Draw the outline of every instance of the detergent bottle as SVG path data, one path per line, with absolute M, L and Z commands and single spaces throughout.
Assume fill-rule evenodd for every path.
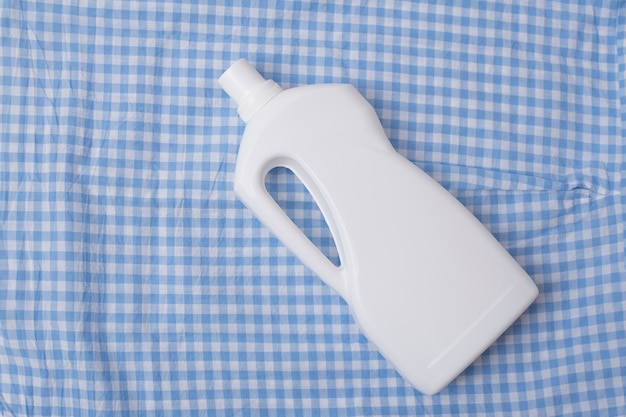
M 238 111 L 246 126 L 240 145 L 234 177 L 234 189 L 237 196 L 275 236 L 307 266 L 346 301 L 364 334 L 408 382 L 421 392 L 431 395 L 441 390 L 462 372 L 514 322 L 538 296 L 538 289 L 528 275 L 482 224 L 456 199 L 432 178 L 393 149 L 374 110 L 352 85 L 344 84 L 327 84 L 304 86 L 283 90 L 273 81 L 264 79 L 246 60 L 242 59 L 231 65 L 217 82 L 238 105 Z M 268 193 L 264 183 L 267 173 L 274 167 L 287 167 L 303 182 L 318 205 L 335 240 L 341 264 L 337 266 L 330 262 L 293 222 Z

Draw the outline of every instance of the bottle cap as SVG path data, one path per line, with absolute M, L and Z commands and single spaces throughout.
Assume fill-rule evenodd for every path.
M 244 122 L 248 122 L 252 116 L 266 104 L 282 90 L 273 80 L 265 80 L 246 60 L 242 58 L 230 66 L 218 79 L 218 83 L 224 90 L 238 105 L 238 112 Z

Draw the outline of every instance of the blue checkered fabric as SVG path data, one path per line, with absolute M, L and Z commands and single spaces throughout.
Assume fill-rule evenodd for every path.
M 626 205 L 626 4 L 622 1 L 568 2 L 431 1 L 247 2 L 243 5 L 189 1 L 60 1 L 2 0 L 0 11 L 0 416 L 200 415 L 211 416 L 405 416 L 626 416 L 626 285 L 624 212 Z M 216 78 L 239 57 L 246 57 L 262 74 L 285 86 L 334 82 L 352 83 L 373 104 L 394 147 L 457 196 L 495 235 L 532 277 L 541 291 L 538 300 L 491 348 L 440 394 L 429 398 L 412 389 L 362 336 L 345 303 L 284 248 L 233 195 L 233 171 L 243 126 L 230 99 L 217 86 Z M 332 239 L 315 203 L 289 171 L 277 170 L 268 176 L 267 188 L 324 253 L 338 263 Z

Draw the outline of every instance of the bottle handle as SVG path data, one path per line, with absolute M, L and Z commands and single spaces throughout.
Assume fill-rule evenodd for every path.
M 254 164 L 247 160 L 244 168 L 235 182 L 235 192 L 242 201 L 270 231 L 308 267 L 326 283 L 334 289 L 346 300 L 348 293 L 344 267 L 334 265 L 309 239 L 304 233 L 288 216 L 269 193 L 265 185 L 265 179 L 270 170 L 277 167 L 284 167 L 289 169 L 301 180 L 308 190 L 312 190 L 310 177 L 295 163 L 286 158 L 271 158 L 267 155 L 267 159 L 255 158 Z M 312 192 L 313 197 L 319 205 L 318 197 Z

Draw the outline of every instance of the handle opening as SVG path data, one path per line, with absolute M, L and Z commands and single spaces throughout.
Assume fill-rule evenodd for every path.
M 334 266 L 341 267 L 341 261 L 333 235 L 322 212 L 308 189 L 291 169 L 284 167 L 275 167 L 269 171 L 265 178 L 265 187 L 270 195 L 290 219 Z

